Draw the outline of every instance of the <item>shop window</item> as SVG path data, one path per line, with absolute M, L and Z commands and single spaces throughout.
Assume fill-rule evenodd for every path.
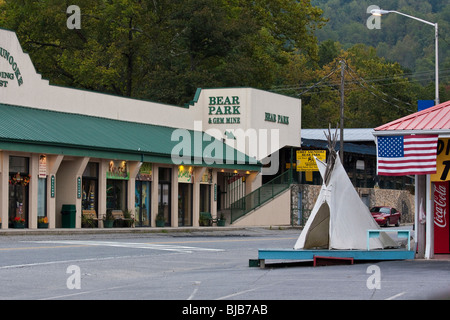
M 127 210 L 127 180 L 119 180 L 107 179 L 107 210 Z
M 108 171 L 106 172 L 107 180 L 107 210 L 127 210 L 127 185 L 129 177 L 129 174 L 126 161 L 116 161 L 110 160 Z
M 136 223 L 135 221 L 136 226 L 149 226 L 151 225 L 150 221 L 151 217 L 150 213 L 151 207 L 150 203 L 151 197 L 151 181 L 139 181 L 138 179 L 135 183 L 135 213 Z
M 193 185 L 190 183 L 178 183 L 178 222 L 179 226 L 192 226 L 192 207 L 193 189 Z
M 211 185 L 207 184 L 200 184 L 200 212 L 211 212 L 211 200 Z
M 159 168 L 158 171 L 159 178 L 158 189 L 158 213 L 156 218 L 157 220 L 161 217 L 164 221 L 164 225 L 170 225 L 171 217 L 171 184 L 172 168 Z
M 9 166 L 10 170 L 9 177 L 9 198 L 8 211 L 10 226 L 14 226 L 14 220 L 19 219 L 24 222 L 23 225 L 28 227 L 28 207 L 29 187 L 29 183 L 31 178 L 29 174 L 29 158 L 25 157 L 21 157 L 11 156 L 9 159 Z
M 82 204 L 83 210 L 93 210 L 98 211 L 98 163 L 89 162 L 84 171 L 82 179 Z
M 38 222 L 48 223 L 46 221 L 47 213 L 46 209 L 47 203 L 47 178 L 38 178 L 38 198 L 37 196 Z

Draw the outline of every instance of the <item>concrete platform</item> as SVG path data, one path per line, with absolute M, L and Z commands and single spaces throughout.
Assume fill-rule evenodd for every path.
M 414 251 L 402 249 L 367 250 L 326 250 L 322 249 L 312 250 L 277 249 L 276 249 L 258 249 L 258 263 L 261 268 L 264 268 L 266 264 L 266 260 L 277 260 L 300 261 L 314 261 L 314 257 L 323 257 L 340 259 L 345 258 L 353 259 L 354 261 L 367 260 L 365 261 L 390 260 L 401 260 L 414 259 L 415 253 Z

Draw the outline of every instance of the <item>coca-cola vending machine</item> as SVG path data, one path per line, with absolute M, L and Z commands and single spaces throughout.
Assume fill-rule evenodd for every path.
M 436 254 L 450 253 L 450 239 L 449 216 L 449 181 L 441 181 L 439 182 L 435 182 L 434 195 L 434 250 Z

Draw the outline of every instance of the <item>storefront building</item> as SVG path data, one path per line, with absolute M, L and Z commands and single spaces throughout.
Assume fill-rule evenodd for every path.
M 86 226 L 84 217 L 94 215 L 95 226 L 102 227 L 104 215 L 111 212 L 130 213 L 138 227 L 155 227 L 159 222 L 168 227 L 198 226 L 200 212 L 209 212 L 216 218 L 225 193 L 240 180 L 241 197 L 261 186 L 265 169 L 271 175 L 280 168 L 275 155 L 282 148 L 300 147 L 300 100 L 249 88 L 199 89 L 191 102 L 182 107 L 103 94 L 51 85 L 37 73 L 28 54 L 24 53 L 14 31 L 0 30 L 0 141 L 0 216 L 3 229 L 15 227 L 36 228 L 47 223 L 49 228 L 66 227 L 67 221 L 61 212 L 68 208 L 76 209 L 76 219 L 70 227 L 80 228 Z M 225 185 L 223 181 L 234 181 Z
M 450 176 L 449 172 L 450 164 L 450 100 L 440 104 L 388 123 L 375 129 L 375 134 L 380 148 L 380 138 L 396 138 L 401 137 L 402 141 L 406 141 L 404 137 L 413 137 L 417 139 L 432 137 L 435 141 L 432 152 L 433 156 L 431 160 L 425 158 L 403 170 L 409 171 L 414 170 L 431 171 L 431 173 L 423 173 L 418 174 L 406 173 L 415 178 L 415 227 L 417 246 L 417 258 L 432 258 L 437 254 L 450 254 L 450 240 L 449 217 L 450 190 L 449 186 Z M 414 151 L 416 159 L 418 153 L 422 158 L 428 147 L 428 143 L 424 141 L 416 145 Z M 398 167 L 404 164 L 393 164 L 385 170 L 395 170 L 394 166 Z M 395 175 L 406 175 L 397 169 Z M 377 159 L 380 161 L 380 151 Z

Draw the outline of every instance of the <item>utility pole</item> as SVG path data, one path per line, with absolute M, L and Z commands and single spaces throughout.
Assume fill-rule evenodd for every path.
M 344 77 L 345 65 L 345 61 L 341 60 L 340 62 L 341 66 L 341 84 L 340 93 L 341 97 L 340 108 L 340 149 L 339 151 L 341 163 L 344 164 L 344 112 Z

